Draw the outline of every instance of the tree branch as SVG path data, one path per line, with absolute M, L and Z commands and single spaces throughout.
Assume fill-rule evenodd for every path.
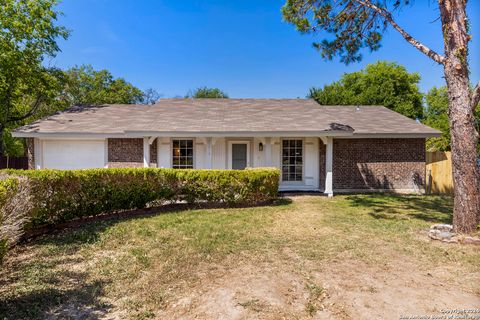
M 37 110 L 41 104 L 42 100 L 42 96 L 40 95 L 38 95 L 35 101 L 35 102 L 28 112 L 21 116 L 9 118 L 6 122 L 9 123 L 23 120 L 33 115 Z
M 385 20 L 389 22 L 391 26 L 399 32 L 404 38 L 408 42 L 420 51 L 435 61 L 440 64 L 444 64 L 445 60 L 445 57 L 437 53 L 433 50 L 429 48 L 414 38 L 407 32 L 396 23 L 393 18 L 390 12 L 371 3 L 370 0 L 352 0 L 358 3 L 369 8 L 382 16 Z
M 476 86 L 473 90 L 471 100 L 471 107 L 474 112 L 477 106 L 480 102 L 480 81 L 479 81 Z

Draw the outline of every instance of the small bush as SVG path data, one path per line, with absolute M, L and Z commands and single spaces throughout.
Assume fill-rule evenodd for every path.
M 268 168 L 242 170 L 187 170 L 144 168 L 113 168 L 111 169 L 64 170 L 36 170 L 32 171 L 14 170 L 5 170 L 4 173 L 11 177 L 20 177 L 27 180 L 31 195 L 29 202 L 31 206 L 28 211 L 29 221 L 25 228 L 31 228 L 43 225 L 50 225 L 85 216 L 94 216 L 104 213 L 145 207 L 149 202 L 184 201 L 191 203 L 205 202 L 231 205 L 236 204 L 251 204 L 268 201 L 276 197 L 278 191 L 279 173 L 278 169 Z
M 9 247 L 10 247 L 16 244 L 23 234 L 25 225 L 28 220 L 28 215 L 31 209 L 32 204 L 29 184 L 26 178 L 19 177 L 15 178 L 6 178 L 0 181 L 0 262 L 1 262 Z

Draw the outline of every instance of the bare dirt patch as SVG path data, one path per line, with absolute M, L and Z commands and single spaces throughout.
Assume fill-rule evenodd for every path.
M 467 286 L 463 286 L 455 280 L 452 270 L 440 269 L 424 270 L 415 264 L 394 260 L 382 266 L 373 266 L 357 260 L 334 261 L 316 266 L 311 262 L 295 260 L 286 260 L 285 256 L 274 262 L 250 263 L 230 263 L 216 267 L 205 273 L 201 280 L 181 294 L 177 302 L 171 304 L 159 314 L 157 318 L 195 319 L 359 319 L 399 319 L 401 315 L 426 315 L 439 314 L 442 309 L 473 308 L 480 306 L 480 297 Z M 480 283 L 480 278 L 477 273 L 471 280 L 475 283 Z
M 453 280 L 450 273 L 446 273 L 440 269 L 428 271 L 412 263 L 407 263 L 397 260 L 392 260 L 385 266 L 370 266 L 358 261 L 346 261 L 328 266 L 323 273 L 315 275 L 319 279 L 324 279 L 324 285 L 330 296 L 330 300 L 338 303 L 342 303 L 348 319 L 398 319 L 403 315 L 426 315 L 439 314 L 442 309 L 467 308 L 474 308 L 480 306 L 480 297 Z M 475 280 L 479 283 L 478 273 Z

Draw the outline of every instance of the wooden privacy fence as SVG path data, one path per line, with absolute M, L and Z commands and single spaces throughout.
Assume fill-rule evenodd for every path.
M 28 169 L 28 157 L 24 156 L 25 157 L 10 157 L 0 156 L 0 169 L 10 168 L 11 169 Z
M 436 151 L 432 152 L 426 152 L 426 194 L 453 194 L 453 184 L 452 169 L 451 152 Z

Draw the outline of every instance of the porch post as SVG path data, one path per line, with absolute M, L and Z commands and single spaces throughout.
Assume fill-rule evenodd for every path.
M 207 148 L 206 157 L 206 162 L 205 162 L 207 170 L 208 169 L 212 169 L 213 167 L 213 151 L 212 153 L 213 142 L 211 137 L 207 137 L 209 138 L 206 138 L 206 144 Z
M 268 167 L 272 167 L 272 140 L 270 137 L 266 137 L 265 140 L 265 165 Z
M 333 196 L 333 138 L 331 137 L 327 137 L 326 140 L 326 171 L 325 188 L 324 193 L 331 197 Z
M 143 140 L 143 167 L 149 167 L 150 165 L 150 148 L 149 137 L 144 137 Z

